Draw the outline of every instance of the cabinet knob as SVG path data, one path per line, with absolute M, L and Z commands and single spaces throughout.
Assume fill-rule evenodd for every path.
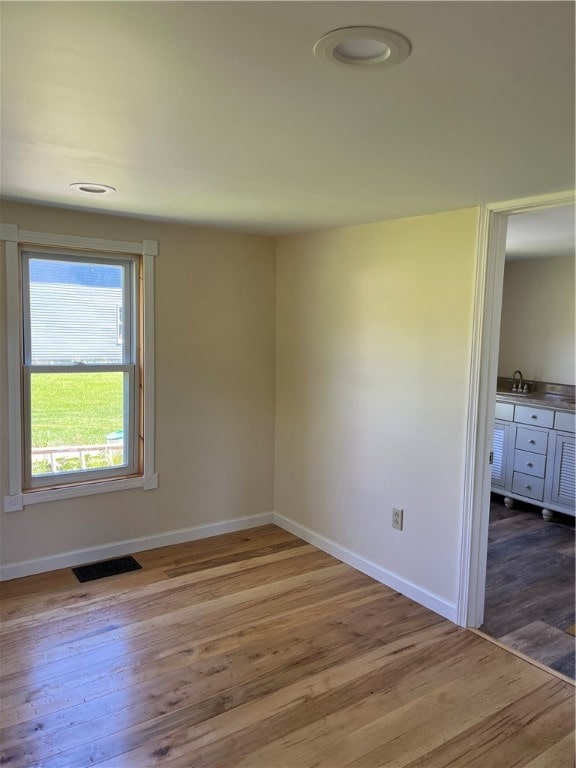
M 529 443 L 533 445 L 534 443 L 535 445 L 535 440 L 531 439 L 530 438 Z
M 533 488 L 529 485 L 525 485 L 525 488 L 529 490 L 530 490 Z
M 526 465 L 528 467 L 532 467 L 533 465 L 533 463 L 531 462 L 527 462 Z
M 536 420 L 539 417 L 535 414 L 533 414 L 532 413 L 531 418 Z

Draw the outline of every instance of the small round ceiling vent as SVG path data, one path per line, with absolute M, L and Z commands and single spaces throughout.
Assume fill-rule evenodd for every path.
M 361 68 L 380 68 L 392 66 L 404 60 L 410 54 L 411 48 L 410 42 L 404 37 L 398 33 L 384 28 L 367 26 L 356 26 L 333 30 L 319 39 L 314 46 L 314 54 L 317 59 L 340 65 Z
M 81 182 L 79 183 L 74 183 L 69 185 L 71 188 L 82 193 L 90 195 L 101 195 L 113 193 L 117 190 L 111 186 L 94 183 Z

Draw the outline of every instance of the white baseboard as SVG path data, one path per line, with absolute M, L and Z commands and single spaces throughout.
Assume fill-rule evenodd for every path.
M 174 530 L 159 534 L 131 539 L 78 550 L 70 551 L 47 557 L 0 565 L 0 580 L 8 580 L 59 569 L 66 568 L 155 548 L 196 540 L 273 523 L 273 513 L 270 512 L 209 524 Z
M 88 563 L 156 548 L 205 538 L 273 523 L 365 574 L 455 623 L 457 611 L 456 605 L 326 537 L 282 515 L 270 512 L 209 524 L 174 530 L 154 535 L 130 539 L 78 550 L 70 551 L 47 557 L 0 565 L 0 580 L 8 580 Z
M 457 606 L 441 597 L 345 547 L 330 539 L 278 513 L 273 513 L 273 522 L 277 525 L 372 578 L 455 623 L 457 614 Z

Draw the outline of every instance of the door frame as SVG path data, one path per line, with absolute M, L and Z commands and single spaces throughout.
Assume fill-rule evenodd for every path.
M 571 190 L 563 192 L 490 204 L 480 207 L 471 352 L 469 376 L 464 487 L 456 622 L 462 626 L 477 627 L 482 624 L 484 611 L 491 475 L 489 459 L 492 445 L 501 316 L 507 222 L 509 215 L 575 203 L 575 192 Z

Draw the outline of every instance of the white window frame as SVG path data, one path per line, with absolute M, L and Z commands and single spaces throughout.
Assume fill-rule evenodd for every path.
M 4 512 L 17 512 L 29 505 L 62 499 L 135 488 L 146 490 L 158 487 L 158 477 L 155 471 L 154 370 L 154 260 L 158 253 L 157 241 L 126 242 L 35 232 L 19 229 L 18 225 L 0 224 L 0 239 L 5 242 L 6 260 L 8 421 L 9 450 L 8 455 L 8 494 L 3 497 Z M 143 457 L 141 473 L 130 477 L 118 477 L 107 479 L 90 477 L 81 481 L 71 478 L 69 484 L 48 488 L 24 490 L 23 433 L 23 390 L 24 376 L 22 307 L 21 302 L 21 250 L 37 250 L 43 247 L 83 253 L 127 255 L 142 258 L 140 295 L 142 304 L 141 313 L 141 329 L 142 347 L 140 354 L 142 389 L 142 413 Z
M 137 283 L 141 256 L 100 253 L 91 253 L 27 247 L 20 250 L 22 298 L 23 356 L 21 367 L 22 374 L 23 410 L 23 485 L 26 490 L 37 489 L 60 485 L 67 485 L 137 474 L 138 469 L 139 388 L 135 385 L 139 380 L 139 361 L 137 337 L 138 330 Z M 126 341 L 122 345 L 122 363 L 42 365 L 32 363 L 32 335 L 30 307 L 30 260 L 42 260 L 80 264 L 108 264 L 121 268 L 123 273 L 123 305 L 126 309 L 127 328 Z M 111 467 L 34 475 L 32 471 L 32 416 L 29 410 L 31 395 L 31 379 L 33 374 L 88 373 L 114 372 L 124 374 L 124 397 L 123 412 L 127 417 L 123 426 L 125 463 Z

